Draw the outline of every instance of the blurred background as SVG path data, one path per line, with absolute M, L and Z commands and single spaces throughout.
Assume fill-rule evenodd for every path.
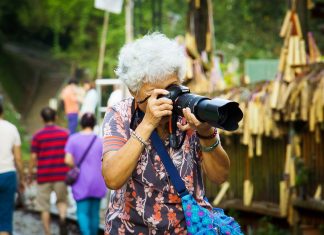
M 244 119 L 236 132 L 221 132 L 222 142 L 231 159 L 231 172 L 229 181 L 220 186 L 213 185 L 206 179 L 207 195 L 215 205 L 225 209 L 241 223 L 247 234 L 324 234 L 324 203 L 323 199 L 324 167 L 324 66 L 322 52 L 324 48 L 324 0 L 274 0 L 270 1 L 226 0 L 128 0 L 122 1 L 56 0 L 0 0 L 0 90 L 6 109 L 5 117 L 18 126 L 23 142 L 23 160 L 28 163 L 31 135 L 42 126 L 38 110 L 49 104 L 58 110 L 60 116 L 59 123 L 67 126 L 59 99 L 60 91 L 71 77 L 81 82 L 86 79 L 94 81 L 100 98 L 96 116 L 100 121 L 106 108 L 106 103 L 116 83 L 114 73 L 120 48 L 125 44 L 150 32 L 159 31 L 176 40 L 183 47 L 187 57 L 187 70 L 185 83 L 193 92 L 210 97 L 221 97 L 237 101 L 244 112 Z

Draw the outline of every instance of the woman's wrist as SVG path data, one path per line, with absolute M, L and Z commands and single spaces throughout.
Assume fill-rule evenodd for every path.
M 217 134 L 217 129 L 213 127 L 211 127 L 211 128 L 205 131 L 200 130 L 199 132 L 197 129 L 197 133 L 196 133 L 199 138 L 202 139 L 214 139 Z

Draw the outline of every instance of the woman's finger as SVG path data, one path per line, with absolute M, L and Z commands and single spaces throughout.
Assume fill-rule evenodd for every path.
M 158 106 L 157 105 L 157 109 L 161 111 L 166 110 L 172 110 L 173 108 L 173 106 L 169 104 L 163 104 Z
M 189 124 L 196 127 L 200 125 L 201 123 L 195 116 L 192 112 L 191 114 L 191 110 L 189 108 L 185 108 L 184 110 L 183 108 L 183 112 L 184 116 Z
M 180 124 L 182 123 L 177 122 L 177 126 L 181 131 L 185 131 L 190 129 L 190 125 L 188 123 L 184 125 Z
M 173 104 L 172 100 L 165 97 L 161 97 L 161 98 L 156 99 L 156 105 L 168 104 L 173 105 Z
M 162 89 L 154 89 L 152 94 L 151 97 L 152 99 L 156 99 L 159 95 L 166 95 L 170 92 L 169 91 Z

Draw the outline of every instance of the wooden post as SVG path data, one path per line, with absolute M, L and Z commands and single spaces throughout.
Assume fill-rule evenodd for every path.
M 98 63 L 97 72 L 97 79 L 101 79 L 102 77 L 103 67 L 104 63 L 105 51 L 107 34 L 108 28 L 109 16 L 109 12 L 107 11 L 105 11 L 103 24 L 103 28 L 102 30 L 100 46 Z

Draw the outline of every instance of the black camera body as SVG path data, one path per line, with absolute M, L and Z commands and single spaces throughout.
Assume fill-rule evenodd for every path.
M 180 116 L 183 116 L 182 109 L 189 107 L 192 113 L 196 116 L 199 121 L 208 123 L 212 126 L 223 129 L 229 131 L 235 131 L 238 127 L 238 122 L 243 118 L 243 114 L 240 108 L 238 103 L 233 101 L 218 98 L 212 99 L 202 96 L 190 93 L 190 89 L 184 86 L 172 84 L 165 89 L 169 91 L 169 94 L 162 96 L 171 99 L 173 102 L 173 112 Z

